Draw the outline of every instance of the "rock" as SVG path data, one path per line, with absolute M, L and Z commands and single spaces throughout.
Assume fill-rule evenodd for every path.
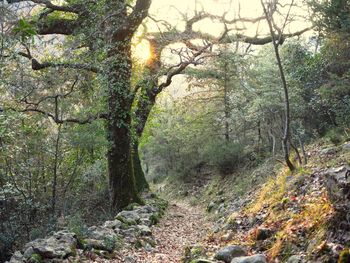
M 218 206 L 217 213 L 223 213 L 225 210 L 225 205 L 226 204 L 222 203 Z
M 231 263 L 267 263 L 267 260 L 265 256 L 263 255 L 255 255 L 251 256 L 237 257 L 232 260 Z
M 93 226 L 88 228 L 88 237 L 92 239 L 99 240 L 114 239 L 118 238 L 118 235 L 110 228 L 99 226 Z
M 140 224 L 142 225 L 151 226 L 152 225 L 152 221 L 149 219 L 145 218 L 141 218 L 140 220 Z
M 136 259 L 130 256 L 126 256 L 128 257 L 125 257 L 123 262 L 128 263 L 137 263 Z
M 350 193 L 350 178 L 347 178 L 347 172 L 349 168 L 345 166 L 340 166 L 340 167 L 329 169 L 324 172 L 325 184 L 329 198 L 332 202 L 334 204 L 334 208 L 338 211 L 345 211 L 349 209 Z
M 350 142 L 347 142 L 343 144 L 342 149 L 345 150 L 350 150 Z
M 9 262 L 10 263 L 23 263 L 24 261 L 24 257 L 21 252 L 17 251 L 12 255 L 12 256 Z
M 29 259 L 32 255 L 37 254 L 44 258 L 52 259 L 54 258 L 58 258 L 62 259 L 74 254 L 75 248 L 76 250 L 77 242 L 76 235 L 64 230 L 54 233 L 54 235 L 46 239 L 38 239 L 31 242 L 27 243 L 24 250 L 25 250 L 24 254 L 26 259 Z
M 336 154 L 336 149 L 332 147 L 328 147 L 330 148 L 325 148 L 320 150 L 320 155 L 324 156 L 328 155 L 332 155 Z
M 192 260 L 191 263 L 213 263 L 215 262 L 205 259 L 194 259 L 196 260 Z
M 150 236 L 152 235 L 152 231 L 151 230 L 148 226 L 144 225 L 138 225 L 137 227 L 139 230 L 141 235 L 144 236 Z
M 269 238 L 273 235 L 273 231 L 271 229 L 262 227 L 259 227 L 256 232 L 256 240 L 265 240 Z
M 154 213 L 159 212 L 159 208 L 158 210 L 157 208 L 150 205 L 146 205 L 144 206 L 138 207 L 135 211 L 140 214 L 144 213 L 146 214 L 150 214 Z
M 116 216 L 116 220 L 117 219 L 126 224 L 131 225 L 138 225 L 136 224 L 140 222 L 140 217 L 136 211 L 122 211 Z
M 119 228 L 122 226 L 122 222 L 120 220 L 116 219 L 112 221 L 106 221 L 103 226 L 103 227 L 108 228 L 114 229 Z
M 232 240 L 233 236 L 234 236 L 232 232 L 229 232 L 227 233 L 223 235 L 222 235 L 221 239 L 224 241 L 228 241 Z
M 238 257 L 245 256 L 247 255 L 246 251 L 242 248 L 238 246 L 234 245 L 230 246 L 228 246 L 222 249 L 215 254 L 214 259 L 223 261 L 226 263 L 230 263 L 233 258 Z
M 287 263 L 301 263 L 305 262 L 303 259 L 303 257 L 298 255 L 294 255 L 290 257 L 289 258 L 287 261 Z
M 140 235 L 140 232 L 138 228 L 134 226 L 127 229 L 123 230 L 120 231 L 120 233 L 128 243 L 135 243 L 137 241 L 137 237 L 141 236 Z
M 114 249 L 112 249 L 102 240 L 90 239 L 84 239 L 84 245 L 87 250 L 91 250 L 93 249 L 109 251 L 111 252 Z

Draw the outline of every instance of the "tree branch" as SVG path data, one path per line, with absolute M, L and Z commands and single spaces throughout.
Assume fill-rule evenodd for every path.
M 43 5 L 47 8 L 51 9 L 52 10 L 65 12 L 78 13 L 79 11 L 78 6 L 61 6 L 53 4 L 51 1 L 45 0 L 7 0 L 7 3 L 10 4 L 22 2 L 26 2 L 30 1 L 34 3 Z M 0 2 L 4 2 L 4 0 L 0 0 Z
M 85 70 L 90 71 L 96 73 L 97 73 L 101 70 L 97 67 L 95 67 L 87 64 L 75 63 L 62 63 L 44 62 L 40 63 L 37 59 L 33 58 L 30 53 L 28 48 L 26 46 L 27 52 L 28 53 L 20 52 L 17 54 L 21 56 L 25 57 L 31 60 L 33 70 L 39 70 L 47 68 L 54 67 L 68 68 Z

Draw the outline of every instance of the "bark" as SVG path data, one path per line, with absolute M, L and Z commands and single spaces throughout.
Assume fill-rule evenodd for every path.
M 133 143 L 133 167 L 135 176 L 137 191 L 142 192 L 143 190 L 150 189 L 146 179 L 141 165 L 141 161 L 139 155 L 138 142 L 141 137 L 147 122 L 148 118 L 153 107 L 155 103 L 156 94 L 151 91 L 155 86 L 155 82 L 147 82 L 142 88 L 140 94 L 138 98 L 137 105 L 135 111 L 134 129 L 136 133 L 136 137 Z
M 304 162 L 305 166 L 306 165 L 308 161 L 307 153 L 306 152 L 304 143 L 300 136 L 298 136 L 298 140 L 301 148 L 302 150 Z
M 145 177 L 144 171 L 143 171 L 140 158 L 139 156 L 138 143 L 136 140 L 133 145 L 134 149 L 133 150 L 133 167 L 135 179 L 136 188 L 139 193 L 147 189 L 149 189 L 149 185 Z
M 108 115 L 107 128 L 109 145 L 108 154 L 108 163 L 111 206 L 111 212 L 113 213 L 120 210 L 129 204 L 135 202 L 140 202 L 135 183 L 132 158 L 131 154 L 132 150 L 131 141 L 131 109 L 132 105 L 131 76 L 132 65 L 131 54 L 131 38 L 138 25 L 146 15 L 151 1 L 143 0 L 138 0 L 134 11 L 128 18 L 127 14 L 126 3 L 123 1 L 111 0 L 106 3 L 108 7 L 105 36 L 105 41 L 108 47 L 107 58 L 105 62 L 105 70 L 107 79 L 108 97 Z M 145 8 L 137 14 L 133 13 L 141 7 Z M 114 29 L 117 24 L 120 28 Z M 126 23 L 129 29 L 126 30 Z M 113 13 L 117 9 L 118 13 Z
M 290 146 L 292 147 L 295 152 L 297 158 L 300 165 L 304 164 L 302 163 L 302 159 L 298 149 L 292 142 L 290 142 Z

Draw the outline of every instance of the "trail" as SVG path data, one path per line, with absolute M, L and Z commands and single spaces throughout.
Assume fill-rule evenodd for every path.
M 169 205 L 165 215 L 158 224 L 152 227 L 152 231 L 157 244 L 151 251 L 147 251 L 143 248 L 139 249 L 130 250 L 122 252 L 123 258 L 129 256 L 135 259 L 137 263 L 180 263 L 186 247 L 198 243 L 208 233 L 210 225 L 205 219 L 204 212 L 198 208 L 192 207 L 185 203 L 176 203 L 174 202 Z M 126 262 L 122 260 L 112 260 L 111 262 Z

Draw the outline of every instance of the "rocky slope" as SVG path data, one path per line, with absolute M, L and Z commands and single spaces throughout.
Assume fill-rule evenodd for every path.
M 299 166 L 296 172 L 292 173 L 282 168 L 278 168 L 275 175 L 271 170 L 271 176 L 262 184 L 251 184 L 244 195 L 237 194 L 232 186 L 213 187 L 209 184 L 203 187 L 210 189 L 211 197 L 207 199 L 207 211 L 217 220 L 209 237 L 199 244 L 201 252 L 199 253 L 197 248 L 189 252 L 188 262 L 221 262 L 241 263 L 286 262 L 290 263 L 317 262 L 349 262 L 350 228 L 350 143 L 337 147 L 326 147 L 322 145 L 313 145 L 309 147 L 308 152 L 309 161 L 307 165 Z M 195 194 L 204 198 L 206 190 Z M 250 180 L 259 181 L 252 175 Z M 232 183 L 240 180 L 236 178 Z

